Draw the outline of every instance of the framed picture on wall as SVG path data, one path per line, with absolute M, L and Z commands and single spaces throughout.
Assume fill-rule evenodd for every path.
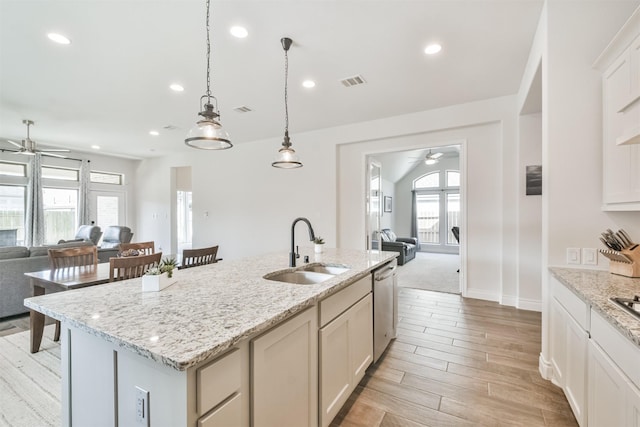
M 526 195 L 542 195 L 542 165 L 533 165 L 531 166 L 526 166 Z
M 386 196 L 384 196 L 384 212 L 392 212 L 392 197 Z

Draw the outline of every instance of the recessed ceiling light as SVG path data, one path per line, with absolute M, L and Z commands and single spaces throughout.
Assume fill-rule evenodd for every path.
M 180 92 L 184 91 L 184 87 L 182 85 L 175 83 L 170 85 L 170 89 L 176 92 Z
M 426 55 L 427 54 L 430 55 L 440 52 L 442 48 L 442 46 L 436 43 L 435 43 L 427 46 L 424 51 Z
M 100 146 L 98 145 L 92 145 L 91 148 L 97 150 L 101 149 L 100 148 Z
M 249 35 L 247 29 L 241 26 L 234 26 L 230 28 L 230 32 L 234 37 L 241 38 L 245 38 Z
M 153 136 L 158 136 L 159 134 L 159 132 L 154 130 L 150 130 L 152 131 L 149 131 L 149 134 Z
M 316 83 L 314 81 L 310 80 L 306 80 L 301 84 L 306 88 L 311 88 L 315 87 Z
M 57 43 L 67 45 L 71 43 L 71 40 L 65 36 L 57 33 L 49 33 L 47 35 L 49 39 Z

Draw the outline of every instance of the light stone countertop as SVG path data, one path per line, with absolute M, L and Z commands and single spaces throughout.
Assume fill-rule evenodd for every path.
M 235 261 L 224 261 L 204 266 L 174 271 L 176 283 L 158 292 L 142 292 L 141 278 L 39 296 L 25 299 L 25 306 L 97 336 L 140 355 L 178 370 L 185 370 L 222 352 L 242 340 L 266 330 L 370 273 L 375 268 L 395 258 L 398 253 L 392 252 L 334 249 L 325 249 L 324 254 L 313 254 L 313 248 L 301 248 L 300 254 L 311 253 L 310 264 L 319 262 L 349 266 L 350 270 L 319 284 L 307 285 L 290 284 L 263 279 L 264 274 L 288 269 L 288 253 L 269 254 Z M 304 266 L 301 256 L 297 263 L 298 267 Z
M 610 300 L 613 297 L 632 298 L 636 295 L 640 295 L 640 278 L 630 278 L 610 273 L 606 271 L 551 267 L 550 272 L 555 277 L 606 319 L 619 331 L 634 343 L 640 347 L 640 318 L 636 317 Z

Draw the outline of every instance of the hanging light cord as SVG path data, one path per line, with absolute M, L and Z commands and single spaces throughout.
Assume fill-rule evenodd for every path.
M 207 73 L 206 71 L 207 79 L 207 90 L 206 92 L 208 103 L 210 103 L 211 96 L 210 85 L 210 26 L 209 22 L 210 8 L 210 0 L 206 0 L 206 32 L 207 38 L 206 42 L 207 46 Z
M 288 127 L 289 123 L 288 114 L 288 49 L 285 49 L 285 88 L 284 92 L 285 108 L 285 133 L 288 134 Z

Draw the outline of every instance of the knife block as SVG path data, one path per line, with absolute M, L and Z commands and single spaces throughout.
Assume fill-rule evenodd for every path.
M 632 278 L 636 278 L 640 277 L 640 245 L 635 245 L 630 248 L 619 251 L 622 254 L 626 256 L 633 261 L 629 263 L 611 260 L 609 266 L 610 273 Z

